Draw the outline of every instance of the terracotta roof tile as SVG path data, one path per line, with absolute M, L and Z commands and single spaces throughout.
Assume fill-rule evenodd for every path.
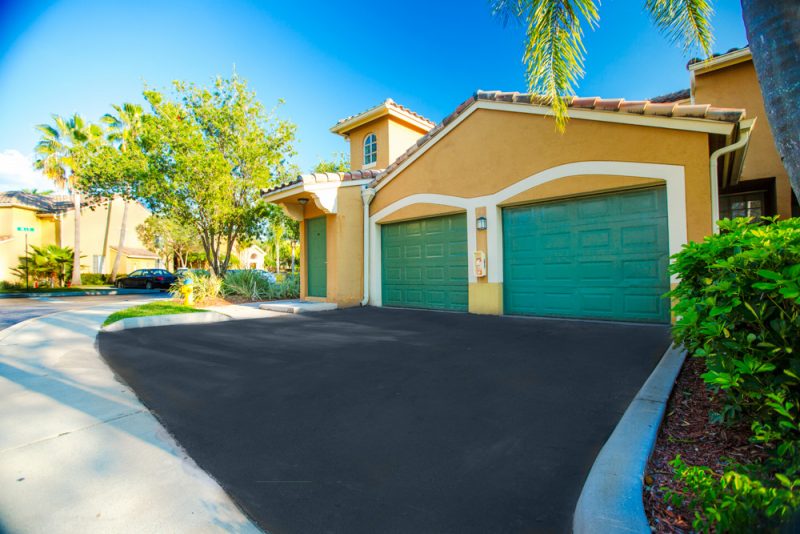
M 693 119 L 704 119 L 735 123 L 744 118 L 745 109 L 719 108 L 703 105 L 677 104 L 673 102 L 654 102 L 649 100 L 629 101 L 622 99 L 604 99 L 597 97 L 566 97 L 568 107 L 607 113 L 629 113 L 649 116 L 670 117 L 678 120 Z M 451 123 L 476 101 L 510 102 L 515 104 L 540 106 L 549 105 L 543 97 L 528 93 L 489 91 L 478 90 L 474 95 L 459 105 L 454 111 L 428 132 L 417 140 L 415 144 L 395 160 L 376 178 L 375 183 L 393 171 L 421 147 L 425 145 L 447 125 Z
M 363 111 L 344 118 L 337 121 L 337 125 L 344 123 L 358 116 L 369 112 L 378 107 L 383 105 L 412 115 L 418 119 L 431 125 L 432 126 L 436 124 L 434 122 L 408 108 L 397 103 L 390 98 L 389 98 L 380 104 L 371 107 Z
M 361 170 L 341 172 L 317 173 L 310 173 L 298 175 L 295 179 L 277 186 L 266 189 L 262 189 L 262 196 L 267 195 L 297 185 L 301 183 L 308 184 L 349 181 L 356 181 L 366 179 L 376 179 L 383 171 L 383 169 L 369 169 L 367 170 Z
M 677 102 L 683 100 L 687 100 L 691 98 L 691 94 L 690 89 L 686 88 L 681 90 L 666 94 L 655 97 L 649 99 L 651 102 L 656 103 Z
M 9 205 L 32 208 L 36 209 L 39 213 L 48 214 L 58 213 L 67 211 L 73 209 L 73 201 L 70 195 L 57 194 L 51 195 L 43 195 L 27 193 L 22 191 L 8 191 L 4 192 L 0 192 L 0 205 Z M 84 200 L 82 207 L 92 207 L 101 201 L 97 200 Z

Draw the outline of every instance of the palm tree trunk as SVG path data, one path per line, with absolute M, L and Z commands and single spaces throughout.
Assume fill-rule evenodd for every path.
M 125 244 L 125 240 L 127 229 L 127 222 L 129 205 L 127 201 L 124 201 L 124 205 L 120 229 L 120 233 L 117 251 L 110 276 L 111 282 L 115 282 L 118 272 L 121 258 Z
M 293 240 L 291 243 L 291 263 L 290 272 L 294 274 L 295 268 L 295 255 L 296 257 L 295 250 L 295 243 Z
M 107 256 L 108 246 L 108 240 L 110 229 L 111 216 L 112 214 L 113 199 L 108 202 L 107 209 L 107 217 L 102 251 L 101 260 L 99 267 L 99 273 L 103 273 L 105 265 L 105 261 Z
M 768 120 L 777 148 L 789 177 L 795 195 L 800 202 L 800 108 L 797 104 L 800 99 L 800 17 L 800 3 L 796 0 L 741 0 L 742 11 L 754 64 L 761 88 Z
M 276 273 L 280 273 L 280 240 L 276 239 L 275 243 L 276 259 Z
M 80 252 L 80 238 L 81 204 L 80 195 L 77 191 L 73 193 L 74 213 L 74 238 L 73 261 L 73 269 L 71 281 L 71 286 L 77 286 L 81 285 Z

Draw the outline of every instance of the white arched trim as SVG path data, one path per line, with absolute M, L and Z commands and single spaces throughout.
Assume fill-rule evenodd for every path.
M 370 256 L 371 304 L 381 305 L 381 251 L 379 221 L 400 209 L 414 204 L 425 203 L 465 208 L 467 214 L 469 282 L 476 282 L 471 257 L 477 246 L 475 223 L 475 209 L 485 205 L 487 212 L 487 246 L 488 282 L 503 282 L 502 221 L 501 204 L 519 194 L 550 181 L 577 175 L 602 175 L 625 176 L 662 180 L 666 186 L 668 211 L 669 245 L 670 255 L 677 253 L 688 240 L 687 231 L 685 174 L 683 166 L 663 164 L 609 161 L 586 161 L 566 164 L 550 168 L 532 175 L 492 194 L 479 197 L 466 198 L 447 195 L 421 193 L 405 197 L 385 207 L 370 217 Z

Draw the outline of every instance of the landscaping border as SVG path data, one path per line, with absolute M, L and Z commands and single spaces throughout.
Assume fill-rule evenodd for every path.
M 216 311 L 203 311 L 205 312 L 167 314 L 125 318 L 102 327 L 100 331 L 109 332 L 113 332 L 138 328 L 142 328 L 186 324 L 200 324 L 221 322 L 232 320 L 232 317 Z
M 651 533 L 650 527 L 645 513 L 643 499 L 643 479 L 649 458 L 653 450 L 669 397 L 686 356 L 684 348 L 672 345 L 665 353 L 656 367 L 626 410 L 616 427 L 598 455 L 586 480 L 575 510 L 573 520 L 573 532 L 579 534 L 615 532 L 638 533 Z

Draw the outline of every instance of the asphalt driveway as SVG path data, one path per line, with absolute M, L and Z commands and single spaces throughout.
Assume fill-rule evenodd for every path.
M 363 308 L 275 318 L 102 333 L 98 339 L 102 355 L 191 454 L 268 533 L 434 533 L 569 532 L 572 512 L 593 460 L 624 410 L 670 343 L 667 326 L 658 326 L 501 317 L 391 309 Z

